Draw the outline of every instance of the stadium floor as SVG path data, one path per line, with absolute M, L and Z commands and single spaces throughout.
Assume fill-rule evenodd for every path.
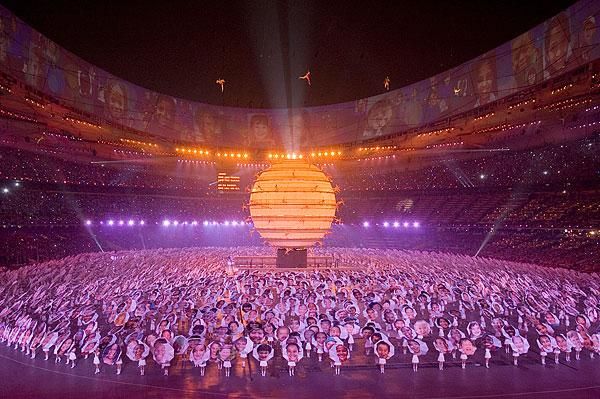
M 494 359 L 490 369 L 470 363 L 464 371 L 456 363 L 448 365 L 444 371 L 439 371 L 436 364 L 422 364 L 418 372 L 413 372 L 409 364 L 386 368 L 386 373 L 382 375 L 376 367 L 343 367 L 341 376 L 335 376 L 333 371 L 326 368 L 310 369 L 299 367 L 295 377 L 289 377 L 285 369 L 270 368 L 267 377 L 261 377 L 254 368 L 242 370 L 239 366 L 232 369 L 232 376 L 227 378 L 214 366 L 207 367 L 205 376 L 201 377 L 199 371 L 187 364 L 172 366 L 168 377 L 163 376 L 157 368 L 148 367 L 144 377 L 139 376 L 137 368 L 130 363 L 124 364 L 123 373 L 117 377 L 114 369 L 103 369 L 100 374 L 94 375 L 91 359 L 80 359 L 75 369 L 38 358 L 33 360 L 24 354 L 1 345 L 0 350 L 0 398 L 133 398 L 259 398 L 274 397 L 313 398 L 361 398 L 365 397 L 426 398 L 526 397 L 531 398 L 600 398 L 600 359 L 591 360 L 587 357 L 558 365 L 550 362 L 546 367 L 527 359 L 517 367 L 510 365 L 507 359 Z

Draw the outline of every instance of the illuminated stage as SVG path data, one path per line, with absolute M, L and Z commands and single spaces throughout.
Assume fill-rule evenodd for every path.
M 278 256 L 238 256 L 233 258 L 235 267 L 242 269 L 254 269 L 277 268 L 283 268 L 287 269 L 294 268 L 302 269 L 305 268 L 335 268 L 339 266 L 338 262 L 331 256 L 306 256 L 306 261 L 305 265 L 298 265 L 294 266 L 290 264 L 286 265 L 278 262 Z

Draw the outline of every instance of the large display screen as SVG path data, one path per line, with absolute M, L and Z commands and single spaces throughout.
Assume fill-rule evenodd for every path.
M 598 29 L 600 1 L 582 0 L 558 15 L 512 40 L 462 65 L 417 83 L 380 95 L 351 102 L 309 108 L 264 110 L 215 106 L 180 99 L 156 93 L 122 80 L 84 61 L 29 27 L 5 8 L 0 7 L 0 68 L 10 75 L 74 108 L 97 115 L 101 119 L 189 144 L 267 149 L 301 150 L 356 141 L 416 128 L 499 99 L 598 58 L 600 50 Z

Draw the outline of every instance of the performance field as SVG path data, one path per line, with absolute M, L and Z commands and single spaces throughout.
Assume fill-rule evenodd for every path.
M 600 2 L 591 0 L 546 2 L 530 0 L 516 12 L 503 1 L 455 5 L 437 2 L 332 5 L 321 2 L 276 1 L 219 3 L 75 4 L 3 0 L 0 10 L 0 398 L 88 399 L 103 398 L 566 398 L 600 398 L 600 27 Z

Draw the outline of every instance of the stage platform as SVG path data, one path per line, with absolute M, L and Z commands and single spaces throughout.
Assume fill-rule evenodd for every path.
M 239 269 L 263 269 L 278 268 L 277 262 L 278 258 L 277 256 L 237 256 L 233 258 L 233 265 Z M 298 269 L 302 270 L 309 269 L 320 269 L 337 268 L 340 266 L 334 258 L 330 256 L 306 256 L 306 267 L 293 267 L 279 268 L 283 270 L 287 270 Z

